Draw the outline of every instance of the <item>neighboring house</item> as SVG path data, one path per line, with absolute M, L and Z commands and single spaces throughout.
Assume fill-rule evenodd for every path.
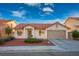
M 16 24 L 15 20 L 0 20 L 0 37 L 5 37 L 6 36 L 5 29 L 7 27 L 13 28 L 17 25 Z
M 71 28 L 68 30 L 69 32 L 68 36 L 70 36 L 68 37 L 72 39 L 72 34 L 70 33 L 74 30 L 79 30 L 79 17 L 70 17 L 63 23 L 67 26 Z
M 70 28 L 64 25 L 59 23 L 60 22 L 55 22 L 57 23 L 49 24 L 19 24 L 14 28 L 15 30 L 15 34 L 14 34 L 16 38 L 32 38 L 30 37 L 36 38 L 49 39 L 68 39 L 68 31 L 66 30 L 70 29 Z
M 69 17 L 64 23 L 65 25 L 71 28 L 70 30 L 69 28 L 69 32 L 73 31 L 74 30 L 79 30 L 79 18 L 77 17 Z

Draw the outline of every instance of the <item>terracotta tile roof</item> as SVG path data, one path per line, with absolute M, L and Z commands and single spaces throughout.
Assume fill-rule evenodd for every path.
M 0 22 L 0 25 L 5 25 L 7 23 L 4 23 Z
M 71 19 L 77 19 L 75 20 L 79 19 L 79 17 L 68 17 Z
M 22 29 L 27 25 L 25 24 L 19 24 L 14 28 L 17 29 Z
M 0 26 L 4 26 L 7 22 L 14 21 L 12 20 L 4 20 L 0 19 Z
M 79 25 L 75 25 L 76 28 L 79 28 Z
M 35 29 L 44 30 L 49 27 L 57 23 L 69 29 L 70 29 L 70 28 L 57 22 L 56 23 L 50 24 L 19 24 L 13 29 L 22 29 L 27 26 L 31 26 L 35 28 Z
M 0 22 L 8 22 L 12 20 L 1 20 L 0 18 Z
M 52 24 L 19 24 L 14 28 L 17 29 L 22 29 L 27 26 L 31 26 L 35 28 L 36 29 L 43 29 L 43 30 L 47 28 L 47 27 L 51 25 Z
M 11 21 L 12 20 L 4 20 L 0 19 L 0 24 L 4 24 Z

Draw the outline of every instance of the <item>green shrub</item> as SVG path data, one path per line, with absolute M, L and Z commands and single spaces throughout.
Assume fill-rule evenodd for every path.
M 72 30 L 72 35 L 73 39 L 78 39 L 79 37 L 79 31 L 75 30 L 73 32 Z
M 4 44 L 4 43 L 12 40 L 15 39 L 14 37 L 10 36 L 5 38 L 0 38 L 0 45 Z
M 4 38 L 4 40 L 5 42 L 10 41 L 16 39 L 14 37 L 10 36 L 6 38 Z
M 0 38 L 0 45 L 4 44 L 4 42 L 5 42 L 3 38 Z
M 12 40 L 15 39 L 13 36 L 9 36 L 8 39 Z
M 39 43 L 43 41 L 35 38 L 28 38 L 30 39 L 25 39 L 24 42 L 27 43 Z

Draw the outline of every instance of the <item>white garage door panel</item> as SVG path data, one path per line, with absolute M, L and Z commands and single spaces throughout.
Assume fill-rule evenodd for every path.
M 66 37 L 66 31 L 64 30 L 48 30 L 47 33 L 47 38 L 50 39 L 59 39 L 57 38 L 62 39 L 60 38 L 65 39 Z

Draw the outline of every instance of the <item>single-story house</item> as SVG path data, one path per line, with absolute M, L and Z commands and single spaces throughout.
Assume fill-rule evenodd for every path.
M 58 22 L 56 22 L 52 24 L 27 24 L 21 23 L 23 24 L 19 24 L 13 29 L 15 29 L 15 33 L 14 34 L 15 38 L 32 38 L 30 37 L 36 38 L 49 39 L 58 39 L 56 38 L 64 39 L 68 39 L 68 29 L 71 29 L 65 25 L 62 24 Z

